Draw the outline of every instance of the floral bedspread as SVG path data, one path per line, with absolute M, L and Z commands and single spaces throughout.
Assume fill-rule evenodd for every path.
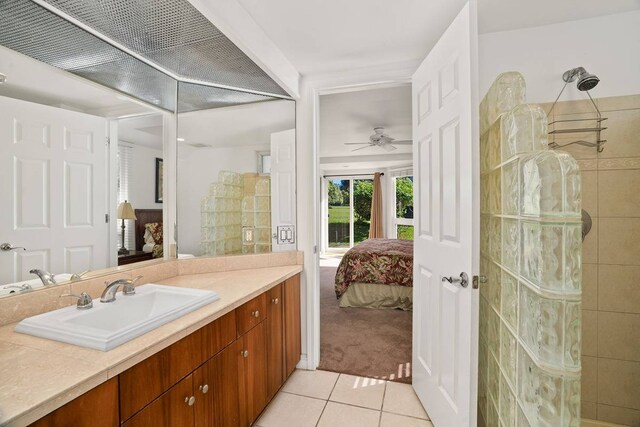
M 411 287 L 413 283 L 413 241 L 392 239 L 369 239 L 355 246 L 345 254 L 337 270 L 335 281 L 335 290 L 338 300 L 352 282 L 375 283 L 390 285 Z

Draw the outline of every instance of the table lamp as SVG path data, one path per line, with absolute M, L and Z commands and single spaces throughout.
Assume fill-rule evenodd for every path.
M 137 220 L 134 210 L 131 204 L 126 200 L 118 206 L 117 214 L 117 218 L 122 220 L 121 230 L 122 232 L 122 236 L 121 247 L 118 252 L 119 255 L 125 255 L 129 253 L 128 249 L 126 249 L 124 244 L 125 236 L 125 220 Z

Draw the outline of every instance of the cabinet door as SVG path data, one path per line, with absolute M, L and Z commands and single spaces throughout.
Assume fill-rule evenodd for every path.
M 284 371 L 284 319 L 282 291 L 284 285 L 280 284 L 268 291 L 267 300 L 267 330 L 268 328 L 267 340 L 268 396 L 269 401 L 275 395 L 284 381 L 285 376 Z
M 285 376 L 287 377 L 294 371 L 297 364 L 300 360 L 301 350 L 301 330 L 300 307 L 300 276 L 299 274 L 286 280 L 284 284 L 283 294 L 285 303 L 284 308 L 285 354 Z
M 120 417 L 124 422 L 187 375 L 224 347 L 235 340 L 235 313 L 231 312 L 207 325 L 120 374 Z
M 243 360 L 241 353 L 243 346 L 242 340 L 237 340 L 194 372 L 194 391 L 196 398 L 196 402 L 194 406 L 195 422 L 195 427 L 235 427 L 240 425 L 240 410 L 241 406 L 240 391 L 245 391 L 244 387 L 240 388 L 239 383 L 241 379 L 238 373 Z
M 266 318 L 266 311 L 267 307 L 266 300 L 266 293 L 264 293 L 249 301 L 236 309 L 237 319 L 238 337 L 243 335 L 256 325 L 261 322 Z
M 113 378 L 89 391 L 44 417 L 32 424 L 31 427 L 81 427 L 85 426 L 90 427 L 115 427 L 119 425 L 118 406 L 118 383 L 117 378 Z
M 266 351 L 267 347 L 266 330 L 266 322 L 262 322 L 243 336 L 244 346 L 244 367 L 246 390 L 246 409 L 247 421 L 249 425 L 253 423 L 266 405 L 268 400 L 267 379 L 267 362 Z
M 159 427 L 193 427 L 194 419 L 194 412 L 193 408 L 194 402 L 198 397 L 194 398 L 192 373 L 153 401 L 129 420 L 123 424 L 123 427 L 146 427 L 150 426 Z

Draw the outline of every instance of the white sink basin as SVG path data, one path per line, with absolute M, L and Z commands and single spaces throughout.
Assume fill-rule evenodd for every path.
M 102 303 L 96 298 L 91 309 L 79 310 L 75 305 L 24 319 L 14 328 L 18 332 L 90 348 L 107 351 L 173 320 L 219 299 L 218 293 L 211 291 L 151 284 L 136 287 L 135 295 L 128 296 L 118 293 L 114 302 Z

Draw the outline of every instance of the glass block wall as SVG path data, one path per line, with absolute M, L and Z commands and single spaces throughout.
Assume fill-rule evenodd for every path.
M 540 106 L 525 104 L 525 81 L 518 72 L 509 72 L 498 76 L 480 105 L 481 124 L 481 275 L 488 279 L 480 287 L 480 325 L 478 394 L 479 408 L 479 426 L 551 427 L 580 425 L 581 288 L 581 210 L 580 173 L 577 163 L 568 153 L 547 149 L 547 116 Z
M 258 253 L 264 253 L 271 252 L 271 215 L 270 192 L 270 177 L 251 173 L 241 174 L 229 171 L 219 171 L 218 181 L 211 184 L 209 188 L 209 194 L 201 200 L 201 247 L 202 255 L 218 255 Z

